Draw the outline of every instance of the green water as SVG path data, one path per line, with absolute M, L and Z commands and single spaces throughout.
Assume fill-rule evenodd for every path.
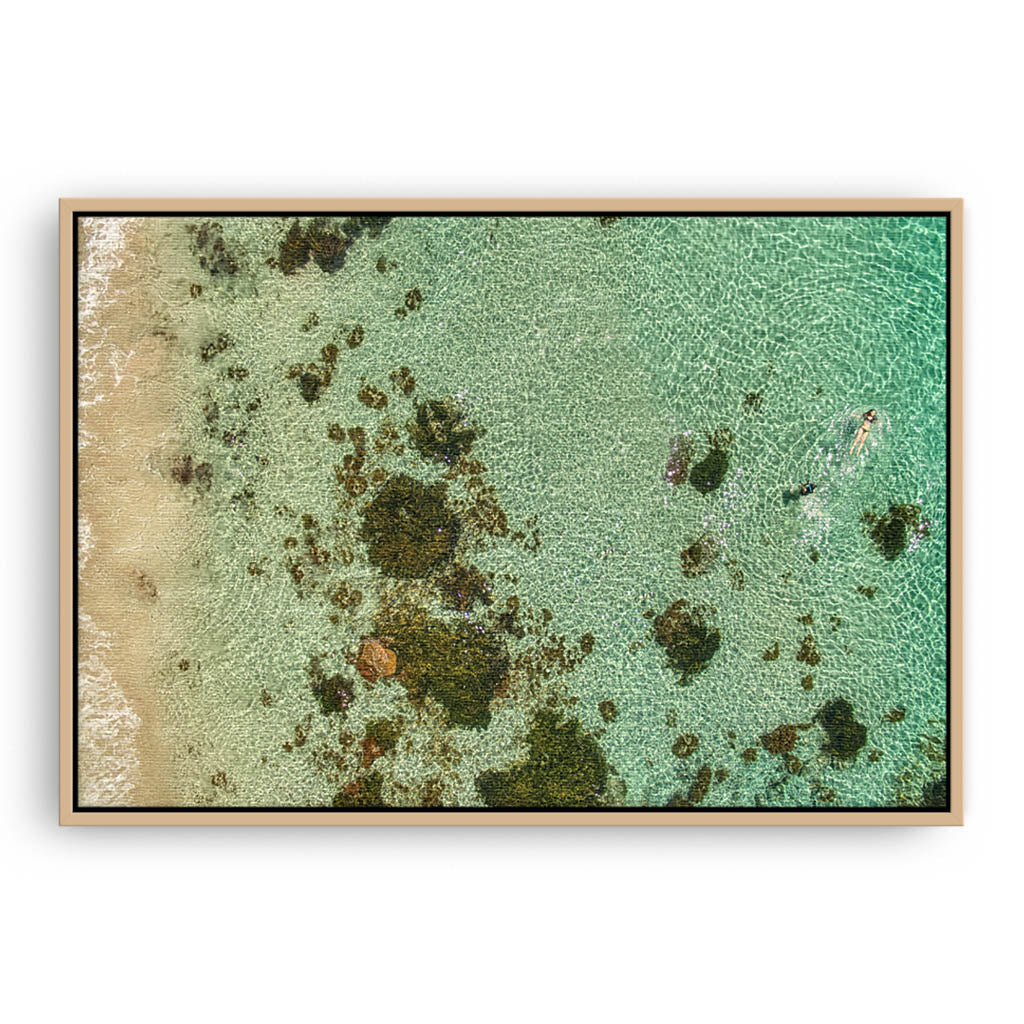
M 417 805 L 432 780 L 446 806 L 480 805 L 476 776 L 524 760 L 531 721 L 544 700 L 594 734 L 613 773 L 601 799 L 607 805 L 658 806 L 689 792 L 702 767 L 717 773 L 700 806 L 875 807 L 920 802 L 922 787 L 944 773 L 945 673 L 945 221 L 928 217 L 627 217 L 603 227 L 596 218 L 515 218 L 397 217 L 375 238 L 362 235 L 333 274 L 309 263 L 290 275 L 271 265 L 291 218 L 218 218 L 236 271 L 213 274 L 199 266 L 186 219 L 152 224 L 161 241 L 167 323 L 181 343 L 181 381 L 192 410 L 180 437 L 155 448 L 155 464 L 186 451 L 213 469 L 210 492 L 195 495 L 190 512 L 203 540 L 189 556 L 197 574 L 194 606 L 174 616 L 180 648 L 164 673 L 180 772 L 189 780 L 189 802 L 236 805 L 325 805 L 340 787 L 363 775 L 358 745 L 368 720 L 400 721 L 403 737 L 375 763 L 386 804 Z M 464 539 L 460 559 L 493 574 L 494 614 L 518 597 L 521 623 L 540 632 L 506 637 L 511 656 L 535 648 L 542 634 L 595 640 L 577 666 L 493 703 L 487 730 L 450 728 L 440 706 L 415 709 L 395 678 L 366 686 L 345 662 L 373 632 L 381 595 L 414 594 L 420 604 L 448 618 L 430 585 L 388 581 L 367 559 L 359 512 L 375 491 L 349 499 L 333 471 L 354 448 L 328 439 L 329 424 L 366 428 L 369 466 L 434 482 L 445 468 L 425 463 L 405 435 L 417 401 L 453 395 L 482 434 L 471 449 L 508 518 L 510 536 Z M 706 668 L 682 686 L 652 634 L 652 617 L 680 598 L 706 607 L 722 642 Z M 665 479 L 672 437 L 690 437 L 701 461 L 709 434 L 726 427 L 734 437 L 725 479 L 711 494 Z M 866 534 L 863 512 L 919 503 L 929 533 L 889 562 Z M 828 756 L 816 712 L 841 697 L 868 733 L 855 759 Z M 312 657 L 353 679 L 358 695 L 345 718 L 320 712 L 306 671 Z M 314 517 L 331 562 L 294 581 L 285 538 L 303 538 L 303 514 Z M 288 368 L 316 361 L 331 342 L 340 349 L 330 385 L 310 404 Z M 718 543 L 719 560 L 699 578 L 684 576 L 679 553 L 705 533 Z M 764 749 L 759 737 L 783 724 L 803 725 L 789 759 Z M 880 414 L 860 457 L 847 454 L 860 418 L 869 407 Z M 324 593 L 341 580 L 364 596 L 359 606 L 338 612 Z M 377 455 L 373 441 L 385 419 L 393 424 L 406 450 Z M 364 382 L 389 396 L 386 410 L 370 409 L 356 397 Z M 795 657 L 809 633 L 821 658 L 813 668 Z M 416 378 L 408 397 L 388 379 L 402 365 Z M 817 485 L 813 495 L 784 502 L 784 491 L 806 479 Z M 679 735 L 695 734 L 700 744 L 687 758 L 672 753 Z M 205 362 L 198 353 L 220 333 L 228 345 Z M 396 316 L 415 287 L 423 306 Z M 618 715 L 606 723 L 597 705 L 613 700 Z M 465 476 L 448 483 L 451 497 L 464 495 Z M 364 329 L 358 348 L 345 343 L 356 323 Z

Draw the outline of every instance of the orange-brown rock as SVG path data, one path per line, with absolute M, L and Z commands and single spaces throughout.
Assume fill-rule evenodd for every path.
M 357 671 L 367 680 L 373 682 L 380 678 L 387 677 L 395 674 L 397 666 L 396 654 L 378 641 L 371 638 L 363 641 L 355 666 Z

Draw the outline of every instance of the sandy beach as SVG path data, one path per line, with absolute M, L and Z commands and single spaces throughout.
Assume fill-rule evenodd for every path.
M 80 339 L 81 367 L 79 399 L 79 802 L 158 807 L 179 802 L 170 747 L 161 724 L 166 720 L 159 693 L 160 671 L 169 663 L 163 620 L 182 595 L 187 571 L 177 554 L 188 542 L 187 501 L 170 484 L 164 447 L 173 441 L 182 392 L 173 385 L 179 348 L 173 334 L 161 330 L 156 284 L 154 242 L 140 219 L 111 232 L 109 222 L 85 219 L 80 226 Z

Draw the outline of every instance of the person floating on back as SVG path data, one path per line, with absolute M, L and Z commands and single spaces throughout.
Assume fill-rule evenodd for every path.
M 864 416 L 850 449 L 850 453 L 855 453 L 859 454 L 862 448 L 870 430 L 871 424 L 876 421 L 877 415 L 875 410 L 871 408 Z

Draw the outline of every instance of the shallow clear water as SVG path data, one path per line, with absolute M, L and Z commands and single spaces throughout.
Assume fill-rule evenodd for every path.
M 218 218 L 235 272 L 213 274 L 199 266 L 190 220 L 153 220 L 166 322 L 180 343 L 181 386 L 194 400 L 174 439 L 154 442 L 152 464 L 176 486 L 168 467 L 185 452 L 212 469 L 210 490 L 188 490 L 199 546 L 185 554 L 198 575 L 191 607 L 165 610 L 175 649 L 161 673 L 185 802 L 319 806 L 367 772 L 359 747 L 367 721 L 400 722 L 400 742 L 373 762 L 387 804 L 420 804 L 429 783 L 446 806 L 480 805 L 477 776 L 525 760 L 530 723 L 546 699 L 594 735 L 613 774 L 599 800 L 614 804 L 660 806 L 679 795 L 705 806 L 886 806 L 921 802 L 923 785 L 941 777 L 945 732 L 946 390 L 945 220 L 925 217 L 749 217 L 523 218 L 401 217 L 351 245 L 341 270 L 325 274 L 312 261 L 290 275 L 271 265 L 292 218 Z M 465 530 L 458 559 L 494 576 L 492 618 L 516 595 L 526 636 L 503 635 L 512 655 L 536 649 L 541 633 L 594 641 L 575 666 L 494 700 L 488 729 L 450 728 L 439 705 L 415 708 L 394 677 L 366 685 L 345 662 L 374 631 L 382 594 L 409 593 L 438 616 L 454 618 L 428 584 L 390 582 L 368 561 L 359 514 L 375 490 L 349 498 L 333 470 L 354 447 L 329 439 L 329 425 L 366 428 L 370 467 L 434 482 L 445 468 L 422 460 L 405 434 L 419 401 L 453 395 L 481 435 L 471 448 L 509 521 L 509 536 L 472 538 Z M 683 686 L 652 634 L 652 617 L 680 598 L 706 607 L 722 641 L 706 668 Z M 708 451 L 708 436 L 725 428 L 733 435 L 724 480 L 710 495 L 665 477 L 672 438 L 691 438 L 698 463 Z M 917 503 L 929 531 L 889 562 L 867 535 L 862 515 Z M 817 712 L 837 697 L 848 701 L 867 735 L 855 758 L 830 756 Z M 311 693 L 309 666 L 312 658 L 352 679 L 358 694 L 346 716 L 324 714 Z M 329 386 L 308 403 L 288 368 L 317 361 L 332 342 L 339 351 Z M 698 578 L 684 576 L 679 553 L 705 534 L 717 543 L 717 560 Z M 292 572 L 305 547 L 302 515 L 312 516 L 329 564 Z M 783 724 L 799 725 L 792 750 L 772 754 L 760 738 Z M 862 414 L 873 407 L 879 415 L 860 456 L 848 452 Z M 364 598 L 341 612 L 325 595 L 342 580 Z M 405 449 L 378 454 L 373 441 L 389 420 Z M 386 409 L 372 409 L 357 397 L 367 384 L 388 396 Z M 404 365 L 416 381 L 407 397 L 388 376 Z M 808 634 L 821 658 L 813 667 L 796 658 Z M 448 482 L 451 500 L 465 498 L 466 474 Z M 787 501 L 789 488 L 809 479 L 815 493 Z M 682 734 L 698 737 L 694 752 L 677 757 Z M 711 784 L 691 790 L 705 766 L 715 773 Z M 405 310 L 405 296 L 416 288 L 423 306 Z M 358 348 L 345 343 L 358 323 L 364 331 Z M 598 705 L 608 700 L 618 714 L 605 722 Z M 198 356 L 222 334 L 224 349 Z

